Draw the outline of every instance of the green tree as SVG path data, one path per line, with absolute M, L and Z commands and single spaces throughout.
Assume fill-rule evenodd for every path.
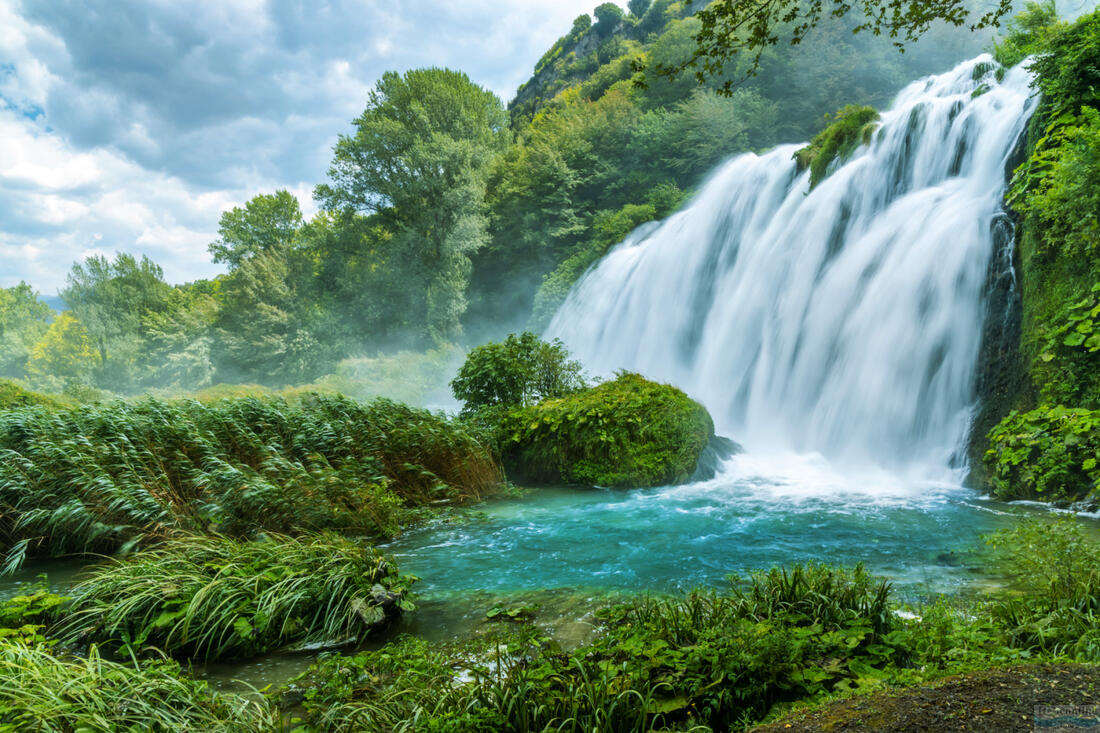
M 245 259 L 273 249 L 290 247 L 297 231 L 302 226 L 303 220 L 298 200 L 286 190 L 280 190 L 272 194 L 254 196 L 243 208 L 236 207 L 222 214 L 219 224 L 219 239 L 208 246 L 214 262 L 227 264 L 231 270 L 239 267 Z
M 505 111 L 498 97 L 471 82 L 464 73 L 435 68 L 409 71 L 404 76 L 388 71 L 371 91 L 366 110 L 355 122 L 355 135 L 339 137 L 329 172 L 331 184 L 317 186 L 316 197 L 326 208 L 366 214 L 377 213 L 385 215 L 387 227 L 415 256 L 424 280 L 407 284 L 422 291 L 425 306 L 426 336 L 438 343 L 458 336 L 470 271 L 469 256 L 485 243 L 487 221 L 484 211 L 485 176 L 492 159 L 508 142 Z
M 59 293 L 75 317 L 87 331 L 99 355 L 100 371 L 96 385 L 118 391 L 132 389 L 141 376 L 137 367 L 144 348 L 143 317 L 148 313 L 163 310 L 171 288 L 164 280 L 161 268 L 144 255 L 140 261 L 127 253 L 119 253 L 113 261 L 101 256 L 88 257 L 83 263 L 74 264 L 67 278 L 67 286 Z
M 502 342 L 485 344 L 473 349 L 451 383 L 453 394 L 465 403 L 463 413 L 469 414 L 486 407 L 505 406 L 526 406 L 579 391 L 586 386 L 580 363 L 571 359 L 563 343 L 557 339 L 552 342 L 541 341 L 534 333 L 526 332 L 519 335 L 511 334 Z
M 637 19 L 643 18 L 646 12 L 650 7 L 652 3 L 652 0 L 629 0 L 628 4 L 628 8 L 632 16 Z
M 594 13 L 597 21 L 594 27 L 597 34 L 601 37 L 605 37 L 609 36 L 617 30 L 624 17 L 624 13 L 621 7 L 614 3 L 610 2 L 605 2 L 595 8 Z
M 0 374 L 12 377 L 22 376 L 32 347 L 46 332 L 54 312 L 47 304 L 39 300 L 37 295 L 31 287 L 23 281 L 17 285 L 9 288 L 0 288 Z
M 37 377 L 51 377 L 61 379 L 72 379 L 87 382 L 101 363 L 100 353 L 87 329 L 81 324 L 71 312 L 66 311 L 61 313 L 50 325 L 40 340 L 32 347 L 27 366 L 28 373 Z
M 202 281 L 198 283 L 174 287 L 169 294 L 164 309 L 146 312 L 142 324 L 146 339 L 144 362 L 147 374 L 146 381 L 153 386 L 181 389 L 199 389 L 212 384 L 215 371 L 212 359 L 212 349 L 214 338 L 213 325 L 218 315 L 218 305 L 215 295 L 220 288 L 219 281 Z

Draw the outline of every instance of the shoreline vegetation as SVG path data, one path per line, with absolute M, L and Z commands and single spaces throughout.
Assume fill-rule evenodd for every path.
M 678 389 L 626 372 L 594 385 L 561 345 L 526 332 L 468 350 L 452 347 L 468 305 L 482 316 L 507 312 L 516 298 L 499 290 L 501 242 L 515 240 L 529 287 L 521 309 L 538 325 L 587 266 L 634 227 L 672 211 L 715 152 L 715 136 L 736 137 L 746 150 L 775 143 L 762 130 L 809 131 L 808 99 L 781 106 L 768 96 L 782 58 L 766 57 L 759 82 L 726 98 L 675 78 L 635 79 L 640 60 L 655 68 L 684 56 L 698 22 L 680 2 L 631 3 L 632 16 L 607 3 L 553 45 L 507 114 L 499 100 L 458 73 L 439 69 L 385 75 L 351 136 L 340 138 L 319 218 L 305 223 L 289 193 L 262 196 L 226 214 L 211 253 L 231 271 L 220 279 L 171 288 L 148 260 L 95 258 L 75 267 L 65 297 L 72 311 L 47 314 L 26 285 L 0 291 L 0 367 L 20 381 L 0 380 L 0 547 L 9 573 L 31 559 L 65 557 L 89 561 L 81 580 L 63 597 L 42 584 L 0 603 L 0 731 L 425 731 L 429 733 L 681 731 L 871 729 L 1030 729 L 1027 706 L 1092 702 L 1100 698 L 1100 536 L 1074 517 L 1023 521 L 988 538 L 992 558 L 1009 582 L 980 599 L 940 596 L 903 604 L 889 581 L 864 569 L 809 563 L 759 570 L 717 588 L 589 601 L 594 630 L 577 644 L 563 645 L 532 606 L 495 606 L 470 633 L 443 643 L 394 632 L 401 615 L 416 613 L 416 580 L 375 547 L 412 525 L 514 490 L 508 480 L 628 489 L 689 481 L 717 436 L 707 410 Z M 1041 98 L 1007 202 L 1018 223 L 1018 363 L 1004 363 L 1018 388 L 989 397 L 1000 422 L 974 442 L 994 496 L 1095 508 L 1100 500 L 1100 227 L 1097 186 L 1100 176 L 1100 12 L 1062 23 L 1051 4 L 1030 3 L 994 50 L 1001 67 L 1031 60 Z M 309 670 L 288 683 L 247 695 L 217 690 L 191 674 L 191 666 L 303 648 L 321 652 Z M 865 90 L 798 154 L 816 183 L 875 129 L 874 94 Z M 414 353 L 346 359 L 359 325 L 385 340 L 409 324 L 389 320 L 404 311 L 420 330 Z M 427 295 L 410 307 L 409 283 L 379 275 L 417 249 L 417 237 L 430 243 L 434 258 L 409 275 Z M 398 135 L 398 152 L 376 145 L 406 108 L 420 103 L 431 141 Z M 451 390 L 464 407 L 457 416 L 411 407 L 388 396 L 422 402 L 458 366 Z M 382 163 L 447 173 L 402 187 L 378 176 Z M 166 385 L 164 395 L 117 399 L 155 383 Z M 213 384 L 220 373 L 260 384 Z M 423 218 L 443 186 L 447 205 Z M 353 242 L 374 244 L 352 257 Z

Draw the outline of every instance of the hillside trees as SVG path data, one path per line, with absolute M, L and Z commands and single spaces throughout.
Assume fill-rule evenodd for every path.
M 340 137 L 329 173 L 331 183 L 318 186 L 315 195 L 328 210 L 380 215 L 392 236 L 391 244 L 408 253 L 405 287 L 418 287 L 423 295 L 422 306 L 427 337 L 438 344 L 459 335 L 461 317 L 466 308 L 465 293 L 470 274 L 470 255 L 485 244 L 487 222 L 484 210 L 485 177 L 493 157 L 509 141 L 503 104 L 492 93 L 472 83 L 464 73 L 435 68 L 385 74 L 370 94 L 366 110 L 355 122 L 355 134 Z
M 9 376 L 18 376 L 25 368 L 32 347 L 47 331 L 53 311 L 47 304 L 39 300 L 33 289 L 23 281 L 17 285 L 9 288 L 0 288 L 0 375 Z

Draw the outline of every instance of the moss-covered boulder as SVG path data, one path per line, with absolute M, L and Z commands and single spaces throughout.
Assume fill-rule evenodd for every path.
M 713 421 L 704 407 L 673 386 L 652 382 L 637 374 L 623 372 L 616 379 L 566 397 L 545 401 L 535 406 L 515 408 L 504 414 L 499 430 L 499 444 L 507 474 L 512 481 L 593 485 L 624 488 L 638 488 L 680 483 L 689 480 L 714 433 Z
M 858 146 L 869 142 L 879 119 L 879 114 L 874 108 L 866 106 L 847 105 L 836 113 L 831 123 L 813 138 L 808 146 L 797 151 L 794 156 L 800 171 L 810 168 L 811 174 L 811 190 L 827 177 L 830 164 L 837 160 L 842 162 L 850 156 Z

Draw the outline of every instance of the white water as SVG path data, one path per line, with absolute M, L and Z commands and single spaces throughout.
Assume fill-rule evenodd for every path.
M 980 344 L 987 276 L 1005 184 L 1005 165 L 1033 107 L 1028 74 L 1017 67 L 999 84 L 990 73 L 974 81 L 974 67 L 991 59 L 983 55 L 945 74 L 918 81 L 901 91 L 872 140 L 809 194 L 808 172 L 798 175 L 791 155 L 802 146 L 784 146 L 764 155 L 744 154 L 723 165 L 688 206 L 659 225 L 644 225 L 613 250 L 577 283 L 549 327 L 547 337 L 560 337 L 591 372 L 604 377 L 624 368 L 679 386 L 708 406 L 721 432 L 742 443 L 754 455 L 786 456 L 773 465 L 792 465 L 789 456 L 821 456 L 831 464 L 874 475 L 881 469 L 914 480 L 957 481 L 961 446 L 974 404 L 974 371 Z M 972 99 L 980 83 L 991 89 Z

